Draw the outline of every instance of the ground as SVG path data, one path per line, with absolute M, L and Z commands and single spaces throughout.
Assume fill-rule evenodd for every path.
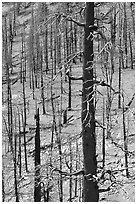
M 27 117 L 26 134 L 27 146 L 28 172 L 25 171 L 23 136 L 22 134 L 22 177 L 17 176 L 20 202 L 33 202 L 34 198 L 34 142 L 36 122 L 35 118 L 36 108 L 40 108 L 40 127 L 41 149 L 41 179 L 45 186 L 45 191 L 48 185 L 50 185 L 50 201 L 59 201 L 59 187 L 58 189 L 59 174 L 53 169 L 59 166 L 59 158 L 57 140 L 55 132 L 53 138 L 53 143 L 52 158 L 51 155 L 51 146 L 53 115 L 52 111 L 50 89 L 51 85 L 50 80 L 50 74 L 44 74 L 44 83 L 45 87 L 44 91 L 46 100 L 45 101 L 46 114 L 43 115 L 41 99 L 41 89 L 39 88 L 35 90 L 35 101 L 33 98 L 32 89 L 29 88 L 29 75 L 27 72 L 27 81 L 25 85 L 27 108 Z M 125 112 L 126 130 L 128 145 L 128 162 L 129 178 L 126 177 L 125 164 L 125 154 L 123 150 L 124 146 L 123 123 L 122 109 L 118 109 L 117 99 L 119 95 L 115 94 L 112 104 L 111 117 L 112 124 L 111 131 L 111 136 L 106 141 L 106 148 L 105 169 L 108 173 L 105 174 L 103 179 L 100 179 L 98 183 L 100 191 L 99 202 L 135 202 L 135 101 L 133 101 L 129 109 Z M 69 166 L 71 165 L 70 152 L 73 159 L 72 162 L 72 171 L 80 170 L 83 166 L 82 147 L 81 122 L 81 107 L 82 81 L 72 81 L 72 109 L 67 112 L 67 117 L 72 119 L 66 124 L 62 124 L 60 135 L 62 146 L 62 159 L 63 171 L 70 172 Z M 5 198 L 5 202 L 15 202 L 13 167 L 13 160 L 9 147 L 6 127 L 7 121 L 7 104 L 6 98 L 7 86 L 3 84 L 2 129 L 2 143 L 3 171 Z M 59 120 L 61 116 L 60 109 L 65 110 L 68 106 L 68 80 L 66 83 L 63 74 L 63 92 L 61 96 L 60 88 L 61 87 L 60 78 L 60 73 L 56 78 L 53 87 L 53 91 L 57 97 L 54 101 L 58 131 L 59 131 Z M 18 108 L 21 116 L 23 108 L 22 89 L 22 85 L 19 80 L 12 87 L 14 135 L 18 132 L 18 124 L 19 120 L 18 113 Z M 130 101 L 135 91 L 135 70 L 131 70 L 130 67 L 128 69 L 122 70 L 122 87 L 125 98 L 125 106 Z M 97 152 L 97 159 L 98 163 L 97 174 L 98 180 L 101 176 L 103 171 L 102 168 L 102 137 L 103 133 L 102 128 L 98 127 L 96 128 Z M 97 102 L 96 113 L 96 119 L 102 125 L 103 105 L 103 97 L 106 101 L 106 87 L 97 86 L 97 90 L 102 94 L 98 93 L 96 97 Z M 76 177 L 72 177 L 73 184 L 72 191 L 72 201 L 82 201 L 82 175 Z M 70 176 L 63 176 L 63 201 L 69 201 L 70 193 Z M 20 30 L 18 30 L 13 49 L 14 55 L 20 53 L 21 47 Z M 72 74 L 76 76 L 82 76 L 82 64 L 78 60 L 77 65 L 72 64 Z M 115 72 L 113 78 L 113 88 L 118 92 L 118 65 L 115 61 Z M 97 75 L 98 79 L 105 79 L 100 68 L 100 61 L 96 65 Z M 30 14 L 18 16 L 17 20 L 21 23 L 29 19 L 30 19 Z M 49 167 L 50 158 L 52 161 L 53 168 Z M 25 33 L 29 34 L 29 23 Z M 17 166 L 17 175 L 19 175 L 19 170 Z M 51 10 L 57 8 L 53 5 Z M 97 52 L 97 42 L 95 42 L 96 50 Z M 21 131 L 23 131 L 22 124 L 21 126 Z M 77 191 L 74 190 L 77 185 Z M 63 119 L 62 117 L 61 123 L 63 123 Z M 19 71 L 20 68 L 14 71 Z M 6 12 L 4 9 L 2 13 Z M 105 120 L 105 127 L 106 125 L 106 118 Z M 17 135 L 17 142 L 19 137 Z M 61 102 L 61 98 L 62 96 L 62 105 Z
M 129 202 L 134 201 L 135 193 L 134 194 L 135 186 L 135 159 L 134 161 L 135 139 L 134 114 L 134 100 L 130 108 L 125 114 L 127 128 L 128 142 L 128 150 L 130 153 L 128 157 L 129 173 L 130 177 L 126 179 L 124 153 L 122 150 L 123 146 L 123 135 L 122 114 L 122 110 L 117 108 L 118 107 L 115 98 L 112 107 L 112 121 L 111 138 L 106 140 L 106 160 L 105 162 L 106 170 L 110 170 L 112 174 L 112 182 L 110 179 L 110 174 L 106 174 L 104 180 L 99 181 L 99 189 L 107 189 L 111 184 L 110 190 L 105 192 L 100 192 L 100 201 L 106 201 Z M 60 135 L 63 146 L 62 147 L 62 151 L 64 155 L 63 160 L 66 156 L 68 160 L 69 142 L 69 138 L 71 138 L 74 149 L 73 155 L 75 159 L 75 147 L 76 141 L 78 141 L 79 147 L 79 155 L 82 159 L 82 149 L 81 126 L 81 93 L 82 85 L 81 81 L 72 81 L 72 110 L 68 112 L 68 118 L 73 115 L 72 121 L 62 127 Z M 40 90 L 36 89 L 37 105 L 40 109 L 40 123 L 41 129 L 40 133 L 41 137 L 41 146 L 45 147 L 41 152 L 42 174 L 46 174 L 45 166 L 47 166 L 46 162 L 48 161 L 49 149 L 45 146 L 50 144 L 51 138 L 52 116 L 51 103 L 50 99 L 46 101 L 46 114 L 42 115 L 42 107 L 39 98 Z M 34 158 L 33 154 L 34 146 L 34 138 L 27 144 L 28 164 L 29 173 L 25 173 L 24 164 L 22 170 L 22 178 L 17 178 L 21 181 L 19 183 L 20 189 L 21 201 L 33 201 L 33 190 Z M 14 181 L 13 178 L 12 156 L 8 151 L 7 136 L 5 133 L 5 127 L 3 123 L 3 165 L 5 180 L 5 191 L 7 194 L 5 200 L 8 201 L 14 201 L 14 191 L 12 186 Z M 34 118 L 35 112 L 35 102 L 32 98 L 32 91 L 29 89 L 28 82 L 26 82 L 26 96 L 29 106 L 27 109 L 27 124 L 26 129 L 28 132 L 26 135 L 27 140 L 35 136 L 35 124 L 36 122 Z M 123 87 L 125 94 L 125 105 L 129 102 L 134 92 L 134 70 L 127 69 L 123 71 Z M 97 142 L 98 175 L 100 175 L 102 171 L 101 167 L 102 153 L 102 128 L 96 128 Z M 21 96 L 21 92 L 22 88 L 19 81 L 12 87 L 13 103 L 15 104 L 19 103 L 19 100 L 22 101 Z M 64 92 L 62 96 L 63 102 L 62 106 L 64 110 L 68 105 L 68 81 L 63 83 Z M 102 97 L 98 96 L 98 102 L 96 114 L 97 119 L 102 123 Z M 69 196 L 68 185 L 69 178 L 64 178 L 64 201 L 67 201 Z M 56 187 L 53 186 L 51 193 L 51 201 L 57 201 L 58 192 L 56 192 Z M 54 138 L 54 149 L 53 153 L 55 168 L 57 164 L 56 158 L 57 150 L 56 138 Z M 114 81 L 113 88 L 117 89 L 118 75 L 117 70 L 114 75 Z M 60 84 L 59 80 L 57 79 L 54 91 L 58 97 L 59 92 L 58 92 Z M 81 64 L 73 69 L 73 74 L 77 74 L 79 69 L 81 70 Z M 100 92 L 105 93 L 107 88 L 99 86 L 98 88 Z M 6 117 L 7 108 L 5 104 L 3 107 L 3 116 Z M 60 106 L 60 99 L 57 99 L 55 105 L 57 110 Z M 45 91 L 47 100 L 50 96 L 47 90 L 49 90 L 50 86 L 47 87 L 49 88 Z M 53 178 L 57 180 L 58 175 L 55 171 Z M 14 114 L 17 118 L 16 107 L 14 107 Z M 23 145 L 22 146 L 22 157 L 24 161 Z M 43 180 L 46 184 L 46 178 L 44 175 Z M 82 164 L 81 158 L 79 167 L 81 168 Z M 64 170 L 68 171 L 64 164 Z M 58 119 L 58 113 L 55 117 Z M 78 201 L 76 196 L 74 200 Z M 82 180 L 79 175 L 79 180 Z M 23 143 L 23 137 L 21 142 Z M 21 110 L 22 105 L 20 105 Z M 80 76 L 81 71 L 79 72 Z M 74 168 L 75 170 L 75 163 Z

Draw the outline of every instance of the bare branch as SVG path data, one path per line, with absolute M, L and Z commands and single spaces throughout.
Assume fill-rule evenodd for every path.
M 65 19 L 66 17 L 66 20 L 71 21 L 78 25 L 79 26 L 85 27 L 85 23 L 81 23 L 77 21 L 71 17 L 70 16 L 62 15 Z
M 115 93 L 115 91 L 112 87 L 112 86 L 106 83 L 102 80 L 98 81 L 99 80 L 88 80 L 83 83 L 86 83 L 90 81 L 92 84 L 91 88 L 93 85 L 94 84 L 104 86 L 110 87 L 110 89 L 112 89 Z M 90 90 L 90 87 L 89 88 Z
M 79 8 L 81 9 L 74 14 L 80 14 L 81 18 L 82 16 L 83 11 L 84 12 L 86 7 L 81 7 L 83 8 Z
M 101 124 L 98 120 L 95 120 L 95 121 L 99 126 L 100 127 L 103 129 L 106 129 L 106 127 Z
M 135 93 L 134 93 L 130 101 L 129 102 L 126 106 L 124 112 L 126 112 L 130 107 L 134 99 L 135 95 Z
M 110 138 L 112 142 L 112 144 L 113 144 L 117 147 L 121 149 L 123 152 L 127 152 L 128 155 L 131 156 L 133 155 L 134 157 L 134 152 L 132 152 L 128 150 L 128 151 L 123 149 L 122 145 L 120 145 L 116 142 L 114 140 L 111 136 Z
M 78 171 L 71 173 L 65 172 L 60 170 L 56 168 L 55 168 L 51 171 L 54 172 L 52 171 L 57 171 L 61 174 L 67 176 L 73 176 L 84 175 L 84 170 L 82 169 Z
M 56 67 L 60 70 L 58 72 L 52 80 L 52 82 L 55 81 L 55 80 L 60 73 L 60 72 L 64 70 L 62 69 L 65 69 L 65 65 L 67 65 L 77 56 L 81 53 L 83 53 L 83 51 L 81 51 L 77 53 L 73 56 L 66 62 L 59 67 Z
M 104 86 L 110 87 L 110 89 L 114 91 L 115 93 L 115 91 L 112 87 L 111 85 L 107 84 L 103 81 L 101 81 L 100 80 L 99 85 Z M 98 83 L 98 82 L 97 81 L 97 83 Z

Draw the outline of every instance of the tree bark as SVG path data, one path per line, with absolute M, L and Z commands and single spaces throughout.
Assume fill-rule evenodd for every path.
M 19 202 L 18 185 L 17 176 L 17 165 L 16 160 L 18 159 L 16 159 L 17 145 L 17 138 L 16 140 L 17 135 L 15 133 L 15 139 L 14 137 L 15 142 L 14 146 L 15 148 L 13 157 L 14 169 L 14 184 L 15 192 L 16 202 Z
M 135 35 L 135 13 L 134 10 L 135 12 L 134 6 L 135 8 L 135 2 L 130 2 L 130 6 L 132 19 L 133 25 L 134 37 Z
M 124 20 L 123 35 L 124 46 L 125 52 L 125 58 L 126 58 L 125 62 L 126 60 L 125 64 L 125 68 L 128 68 L 128 46 L 127 41 L 128 43 L 127 34 L 127 6 L 125 1 L 124 3 Z
M 125 114 L 124 109 L 125 111 L 124 102 L 124 93 L 123 96 L 123 114 L 122 112 L 123 116 L 123 128 L 124 142 L 124 149 L 125 163 L 126 177 L 128 178 L 129 177 L 128 164 L 128 147 L 127 140 L 126 125 L 125 118 Z
M 130 52 L 130 57 L 131 65 L 131 69 L 133 69 L 133 55 L 132 46 L 133 48 L 132 44 L 131 35 L 129 31 L 129 38 Z
M 118 84 L 119 88 L 118 101 L 118 108 L 121 108 L 121 92 L 122 78 L 122 45 L 121 47 L 122 43 L 122 28 L 121 30 L 122 23 L 121 16 L 121 12 L 119 12 L 119 76 L 118 81 L 119 79 L 119 86 Z M 119 11 L 120 9 L 120 2 L 119 4 Z
M 89 26 L 94 25 L 94 3 L 92 2 L 87 2 L 86 5 L 86 23 L 85 27 L 84 46 L 84 54 L 83 75 L 83 86 L 82 107 L 82 124 L 83 140 L 83 144 L 84 166 L 84 175 L 85 173 L 83 184 L 84 184 L 83 189 L 83 202 L 97 202 L 99 198 L 99 195 L 97 183 L 92 179 L 96 173 L 97 168 L 96 153 L 96 148 L 95 127 L 95 118 L 94 97 L 94 89 L 91 83 L 93 79 L 93 66 L 92 68 L 93 60 L 93 42 L 92 35 L 93 31 L 91 30 Z M 89 89 L 87 88 L 92 87 Z
M 6 201 L 5 200 L 5 181 L 4 174 L 4 170 L 2 168 L 2 202 Z
M 19 167 L 19 176 L 21 179 L 21 173 L 22 165 L 21 152 L 21 125 L 20 116 L 19 107 L 18 109 L 18 121 L 19 125 L 18 123 L 19 131 L 19 141 L 18 142 L 19 146 L 18 153 L 19 151 L 18 155 Z
M 105 158 L 106 154 L 104 153 L 106 153 L 105 148 L 105 144 L 106 146 L 105 141 L 105 127 L 104 129 L 105 123 L 105 101 L 103 97 L 103 131 L 102 135 L 103 133 L 102 146 L 102 153 L 103 157 L 102 166 L 104 170 L 105 166 Z
M 40 178 L 40 131 L 39 116 L 39 110 L 38 108 L 35 116 L 36 122 L 36 128 L 35 143 L 35 178 L 34 193 L 34 202 L 41 202 L 41 193 Z

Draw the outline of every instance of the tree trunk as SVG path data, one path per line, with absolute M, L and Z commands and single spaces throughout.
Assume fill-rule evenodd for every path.
M 44 85 L 43 81 L 45 80 L 43 80 L 44 76 L 43 71 L 43 67 L 42 60 L 43 62 L 42 49 L 41 51 L 41 55 L 40 53 L 41 57 L 40 55 L 41 59 L 40 62 L 41 76 L 41 93 L 42 103 L 43 115 L 46 114 L 45 105 L 45 98 L 44 89 Z
M 103 157 L 102 164 L 103 170 L 105 167 L 105 158 L 106 154 L 104 153 L 106 153 L 105 148 L 105 127 L 104 129 L 105 123 L 105 101 L 103 97 L 103 131 L 102 135 L 103 133 L 102 146 L 102 153 Z
M 53 59 L 54 62 L 54 73 L 56 76 L 56 70 L 57 72 L 56 68 L 57 64 L 57 58 L 56 60 L 57 56 L 57 36 L 56 29 L 56 25 L 55 23 L 55 27 L 54 30 L 55 28 L 54 33 L 54 49 L 53 47 L 54 51 L 54 58 L 53 56 L 54 60 Z
M 53 99 L 53 95 L 52 84 L 51 87 L 51 101 L 53 116 L 53 122 L 55 130 L 56 138 L 58 147 L 59 155 L 59 163 L 60 169 L 62 172 L 62 150 L 60 134 L 58 132 L 56 120 L 55 109 Z M 59 198 L 60 202 L 63 202 L 63 183 L 62 174 L 60 174 L 59 179 L 59 183 L 58 181 L 59 187 Z
M 46 26 L 45 35 L 45 56 L 46 70 L 46 74 L 47 74 L 49 69 L 48 58 L 48 26 Z
M 112 50 L 110 54 L 111 58 L 111 71 L 113 75 L 114 71 L 115 67 L 114 68 L 115 64 L 114 61 L 115 61 L 114 57 L 115 53 L 115 47 L 116 33 L 116 8 L 114 8 L 112 13 L 111 16 L 111 38 L 112 46 Z
M 127 36 L 127 10 L 126 12 L 127 8 L 126 1 L 124 4 L 124 20 L 123 35 L 124 46 L 125 52 L 125 56 L 126 60 L 125 64 L 125 68 L 128 68 L 128 46 L 127 41 L 128 43 L 127 39 L 128 41 Z
M 69 164 L 70 170 L 70 175 L 72 172 L 72 159 L 73 161 L 72 154 L 72 148 L 71 137 L 69 136 L 70 137 L 69 140 L 69 148 L 70 156 L 69 154 L 70 160 L 70 166 Z M 69 181 L 69 201 L 72 202 L 72 187 L 73 185 L 72 180 L 72 176 L 70 176 Z
M 134 37 L 135 35 L 135 11 L 134 6 L 135 8 L 135 2 L 130 2 L 130 6 L 132 19 L 133 25 Z
M 24 35 L 22 32 L 22 48 L 21 59 L 22 73 L 22 88 L 23 92 L 22 90 L 23 95 L 23 99 L 24 111 L 24 121 L 26 127 L 26 119 L 27 121 L 26 114 L 26 100 L 25 85 L 25 72 L 23 60 L 24 58 L 23 52 L 24 54 Z
M 34 202 L 41 202 L 41 193 L 40 178 L 40 131 L 39 116 L 39 109 L 37 109 L 37 112 L 35 116 L 36 122 L 36 128 L 35 143 L 35 178 L 34 193 Z
M 71 110 L 71 80 L 69 76 L 69 92 L 68 105 L 68 110 Z M 70 66 L 69 70 L 70 68 L 70 74 L 71 72 L 71 64 Z
M 122 78 L 121 80 L 122 74 L 121 70 L 122 72 L 122 45 L 121 47 L 122 43 L 122 28 L 121 30 L 122 23 L 121 16 L 121 12 L 119 12 L 119 76 L 118 81 L 119 79 L 119 86 L 118 84 L 119 88 L 118 101 L 118 108 L 121 108 L 121 90 L 122 80 L 121 82 Z M 119 11 L 120 9 L 120 3 L 119 5 Z
M 19 125 L 18 123 L 19 129 L 19 141 L 18 142 L 19 146 L 18 153 L 19 151 L 18 155 L 19 169 L 19 176 L 21 179 L 21 172 L 22 166 L 21 153 L 21 125 L 20 116 L 19 107 L 18 109 L 18 119 Z
M 87 3 L 86 4 L 86 23 L 85 27 L 84 46 L 84 54 L 83 75 L 83 86 L 82 107 L 82 121 L 83 143 L 84 165 L 84 170 L 85 176 L 84 174 L 83 198 L 83 202 L 97 202 L 99 198 L 99 196 L 98 187 L 96 182 L 93 178 L 96 173 L 97 168 L 96 153 L 96 148 L 95 127 L 95 118 L 94 97 L 94 90 L 92 82 L 94 76 L 93 75 L 93 69 L 92 65 L 93 59 L 93 42 L 91 33 L 93 32 L 90 28 L 89 26 L 94 25 L 94 4 L 93 2 L 89 2 Z
M 27 162 L 28 164 L 27 159 L 27 153 L 26 140 L 26 129 L 25 120 L 23 116 L 23 109 L 22 112 L 22 119 L 23 133 L 24 144 L 24 148 L 25 162 L 25 168 L 27 173 L 28 171 L 28 165 Z
M 128 178 L 129 177 L 128 164 L 128 147 L 127 140 L 126 125 L 125 118 L 125 114 L 124 109 L 125 111 L 124 102 L 124 93 L 123 96 L 123 114 L 122 112 L 123 116 L 123 128 L 124 142 L 124 149 L 125 163 L 126 177 Z
M 5 200 L 5 181 L 4 174 L 4 170 L 2 168 L 2 202 L 6 201 Z
M 15 142 L 14 146 L 15 144 L 14 148 L 15 147 L 13 158 L 14 168 L 14 184 L 15 192 L 16 202 L 19 202 L 18 186 L 17 175 L 17 166 L 16 159 L 17 145 L 17 138 L 16 140 L 17 135 L 15 133 L 15 140 L 14 138 Z
M 131 69 L 133 69 L 133 57 L 132 44 L 131 35 L 129 31 L 129 37 L 130 51 L 130 57 L 131 65 Z

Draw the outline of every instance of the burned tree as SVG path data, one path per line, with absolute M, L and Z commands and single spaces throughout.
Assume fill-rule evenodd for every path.
M 82 122 L 83 144 L 84 166 L 84 176 L 83 197 L 83 202 L 97 202 L 99 198 L 98 187 L 95 179 L 94 178 L 96 175 L 97 166 L 96 155 L 96 148 L 95 127 L 95 118 L 94 97 L 94 86 L 92 82 L 94 78 L 93 67 L 93 29 L 90 29 L 93 27 L 94 23 L 94 4 L 93 2 L 89 2 L 87 3 L 86 4 L 86 22 L 85 26 L 84 47 L 84 54 L 83 75 L 83 85 L 82 106 Z

